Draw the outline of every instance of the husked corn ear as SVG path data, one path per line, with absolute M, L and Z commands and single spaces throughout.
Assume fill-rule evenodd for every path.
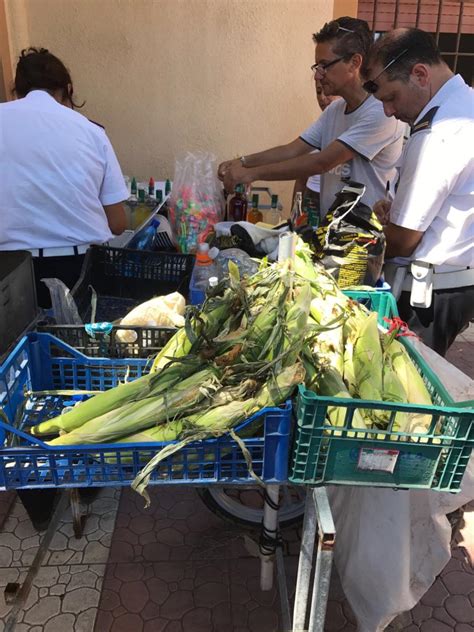
M 321 369 L 311 387 L 319 394 L 323 396 L 352 399 L 347 389 L 341 376 L 334 367 L 330 366 Z M 342 427 L 346 424 L 345 420 L 347 410 L 340 406 L 329 406 L 327 413 L 328 418 L 332 426 Z M 352 427 L 366 429 L 367 426 L 359 410 L 355 408 L 352 420 Z M 357 433 L 348 432 L 348 437 L 355 437 Z M 335 432 L 338 437 L 343 433 Z M 365 437 L 362 433 L 356 436 Z
M 354 345 L 353 364 L 358 394 L 362 399 L 373 400 L 382 400 L 383 387 L 382 370 L 383 358 L 377 323 L 377 312 L 372 312 L 363 322 L 360 328 Z

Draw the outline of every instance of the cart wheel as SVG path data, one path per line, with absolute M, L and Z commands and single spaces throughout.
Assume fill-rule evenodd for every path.
M 198 488 L 197 491 L 202 500 L 210 510 L 227 521 L 249 528 L 260 528 L 263 517 L 264 497 L 262 488 L 255 486 L 212 486 L 205 488 Z M 296 486 L 282 486 L 280 488 L 280 498 L 279 521 L 280 529 L 301 523 L 304 513 L 306 492 L 304 487 Z
M 73 521 L 73 528 L 75 537 L 78 539 L 82 537 L 85 523 L 86 515 L 82 512 L 79 492 L 77 488 L 70 489 L 70 502 Z

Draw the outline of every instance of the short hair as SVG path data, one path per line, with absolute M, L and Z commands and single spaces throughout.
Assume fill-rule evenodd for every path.
M 409 28 L 405 29 L 399 29 L 385 33 L 374 44 L 369 54 L 368 65 L 377 64 L 384 68 L 391 60 L 401 57 L 385 71 L 389 81 L 396 80 L 407 82 L 410 76 L 413 66 L 418 63 L 423 63 L 429 65 L 437 65 L 443 62 L 440 51 L 432 35 L 418 28 Z
M 82 107 L 84 103 L 80 105 L 73 101 L 72 79 L 68 70 L 61 60 L 44 48 L 39 48 L 32 47 L 22 50 L 17 63 L 13 91 L 19 98 L 23 98 L 31 91 L 36 89 L 45 90 L 52 93 L 60 89 L 64 101 L 69 100 L 74 107 Z
M 313 34 L 313 41 L 316 43 L 334 41 L 334 52 L 344 58 L 348 58 L 355 54 L 360 54 L 365 61 L 373 41 L 372 34 L 366 21 L 346 16 L 344 16 L 330 22 L 326 23 L 318 33 Z

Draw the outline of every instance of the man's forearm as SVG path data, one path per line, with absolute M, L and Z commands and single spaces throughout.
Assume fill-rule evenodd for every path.
M 260 152 L 248 155 L 245 155 L 245 166 L 251 168 L 286 161 L 311 151 L 311 147 L 298 138 L 297 141 L 294 141 L 286 145 L 279 146 Z
M 273 181 L 299 179 L 305 180 L 312 175 L 324 173 L 325 170 L 319 154 L 308 154 L 310 155 L 301 156 L 280 162 L 258 166 L 251 169 L 253 180 Z

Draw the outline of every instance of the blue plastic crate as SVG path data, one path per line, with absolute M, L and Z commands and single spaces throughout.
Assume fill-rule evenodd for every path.
M 0 489 L 129 485 L 144 464 L 163 447 L 166 443 L 118 444 L 75 446 L 49 446 L 42 441 L 28 434 L 29 427 L 58 414 L 71 398 L 55 396 L 24 396 L 24 392 L 66 389 L 101 390 L 113 387 L 128 374 L 130 380 L 147 372 L 147 362 L 141 359 L 111 359 L 89 358 L 49 334 L 32 333 L 24 337 L 0 368 L 0 405 L 8 421 L 0 421 L 0 438 L 4 447 L 0 449 Z M 235 441 L 229 435 L 218 438 L 194 443 L 166 459 L 152 474 L 150 484 L 247 484 L 252 481 L 244 456 Z M 236 428 L 251 456 L 254 472 L 266 482 L 284 482 L 287 478 L 291 408 L 291 402 L 283 406 L 263 409 Z

